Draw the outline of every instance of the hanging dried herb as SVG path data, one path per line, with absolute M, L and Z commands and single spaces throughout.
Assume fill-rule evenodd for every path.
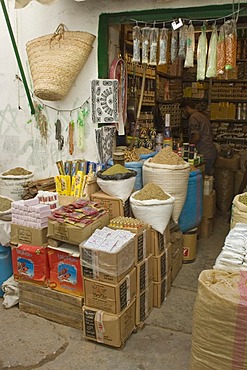
M 42 111 L 43 111 L 44 108 L 43 105 L 39 104 L 38 102 L 34 101 L 35 114 L 34 115 L 36 123 L 36 125 L 40 132 L 41 137 L 47 142 L 48 134 L 48 123 L 47 118 Z

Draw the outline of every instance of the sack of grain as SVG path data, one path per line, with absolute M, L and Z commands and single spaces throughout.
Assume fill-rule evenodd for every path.
M 232 206 L 231 219 L 231 229 L 235 227 L 236 223 L 246 223 L 247 225 L 247 192 L 244 192 L 246 193 L 236 195 L 233 200 Z
M 143 167 L 143 185 L 144 185 L 150 182 L 154 183 L 160 186 L 164 192 L 168 193 L 175 198 L 174 207 L 172 212 L 172 216 L 173 220 L 177 223 L 185 201 L 187 193 L 188 182 L 190 170 L 190 165 L 175 153 L 172 153 L 170 149 L 163 148 L 156 156 L 145 161 Z
M 168 193 L 164 193 L 162 189 L 159 188 L 163 194 L 160 196 L 153 195 L 158 187 L 154 184 L 150 183 L 146 185 L 141 191 L 137 191 L 133 193 L 130 197 L 130 203 L 131 209 L 136 219 L 138 219 L 150 225 L 155 230 L 162 234 L 163 234 L 170 220 L 172 212 L 174 206 L 175 198 Z M 140 196 L 137 195 L 140 194 Z M 165 194 L 165 196 L 162 195 Z

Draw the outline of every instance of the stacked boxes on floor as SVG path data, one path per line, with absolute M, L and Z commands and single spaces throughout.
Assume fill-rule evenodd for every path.
M 122 199 L 111 196 L 105 193 L 101 190 L 97 192 L 96 192 L 91 195 L 91 200 L 96 202 L 100 202 L 105 209 L 106 209 L 109 214 L 109 218 L 110 220 L 119 216 L 123 216 L 127 217 L 130 216 L 130 203 L 128 198 L 124 203 Z
M 199 236 L 202 238 L 209 238 L 211 234 L 212 235 L 214 228 L 214 222 L 216 210 L 216 194 L 215 190 L 210 190 L 212 191 L 208 194 L 204 193 L 203 198 L 203 214 L 202 221 L 199 228 Z
M 80 254 L 84 283 L 84 292 L 85 304 L 83 308 L 83 316 L 84 338 L 102 343 L 115 347 L 121 347 L 131 334 L 135 328 L 136 286 L 135 249 L 134 234 L 126 230 L 114 230 L 105 226 L 102 230 L 96 230 L 87 240 L 80 244 Z
M 171 266 L 172 282 L 174 281 L 182 267 L 183 261 L 183 233 L 176 227 L 175 227 L 170 230 L 171 255 Z
M 162 303 L 169 292 L 171 288 L 171 252 L 170 233 L 169 224 L 163 234 L 162 234 L 152 229 L 151 234 L 151 248 L 153 268 L 153 307 L 161 307 Z

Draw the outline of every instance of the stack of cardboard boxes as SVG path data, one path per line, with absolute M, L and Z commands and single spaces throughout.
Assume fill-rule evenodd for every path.
M 213 177 L 211 176 L 205 176 L 204 181 L 203 205 L 203 210 L 202 219 L 201 223 L 199 227 L 199 236 L 202 238 L 209 238 L 211 234 L 212 235 L 214 228 L 214 222 L 216 211 L 216 192 L 213 188 Z

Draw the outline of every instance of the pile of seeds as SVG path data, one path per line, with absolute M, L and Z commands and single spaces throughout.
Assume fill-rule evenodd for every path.
M 246 194 L 239 196 L 239 201 L 245 205 L 247 205 L 247 194 Z
M 116 164 L 111 167 L 110 167 L 106 170 L 102 172 L 102 175 L 108 175 L 106 176 L 112 175 L 128 173 L 131 172 L 128 169 L 123 166 L 119 164 Z
M 17 167 L 15 168 L 14 168 L 10 170 L 3 173 L 2 172 L 2 176 L 7 176 L 11 175 L 15 176 L 28 175 L 33 173 L 21 167 Z
M 179 156 L 179 155 L 172 151 L 172 147 L 168 146 L 159 151 L 154 157 L 150 159 L 150 162 L 159 164 L 178 165 L 184 164 L 186 163 L 183 159 L 183 158 Z
M 11 209 L 11 205 L 12 201 L 10 199 L 0 196 L 0 212 L 4 212 Z
M 170 198 L 170 196 L 163 191 L 159 186 L 153 183 L 147 183 L 136 195 L 135 193 L 134 199 L 141 200 L 149 200 L 153 199 L 162 200 L 166 200 Z
M 136 162 L 140 160 L 140 158 L 139 153 L 138 155 L 135 148 L 132 150 L 130 150 L 128 149 L 124 151 L 124 158 L 125 162 Z
M 153 151 L 149 149 L 144 147 L 139 147 L 141 148 L 136 148 L 135 151 L 138 155 L 147 154 L 153 153 L 151 152 Z

